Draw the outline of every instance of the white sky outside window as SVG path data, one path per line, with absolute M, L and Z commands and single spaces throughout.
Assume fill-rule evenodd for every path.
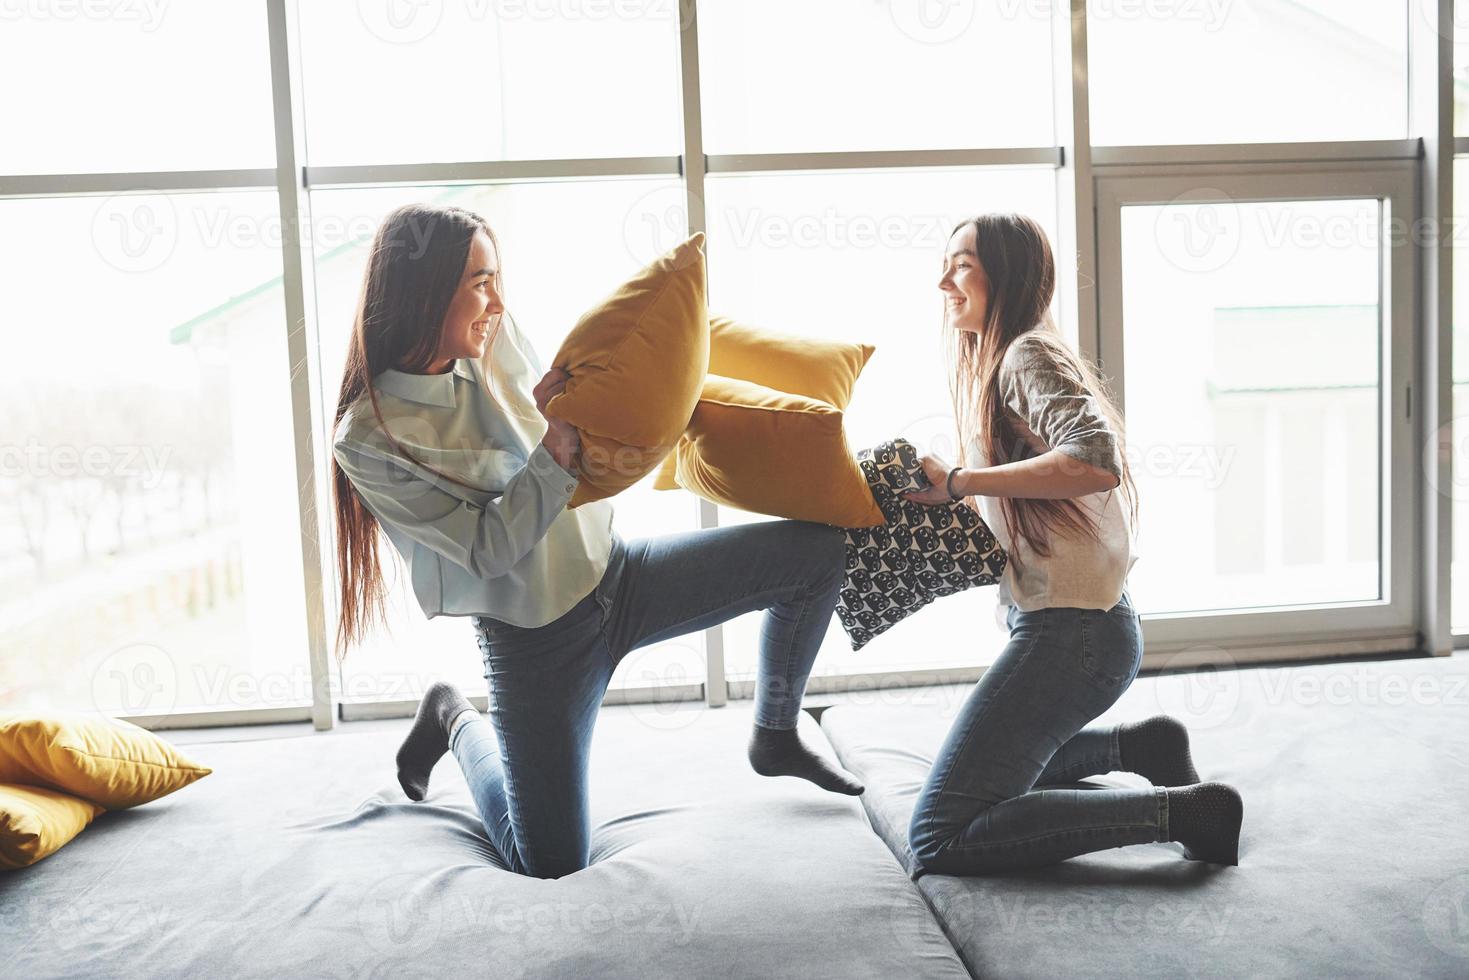
M 326 165 L 629 156 L 677 154 L 681 150 L 676 0 L 651 0 L 645 3 L 556 3 L 545 0 L 415 4 L 379 1 L 371 4 L 301 3 L 305 100 L 311 164 Z
M 0 8 L 0 125 L 0 173 L 108 172 L 273 167 L 274 147 L 265 3 L 28 4 Z
M 1407 136 L 1407 0 L 1220 0 L 1216 2 L 1149 4 L 1121 0 L 1088 0 L 1088 38 L 1092 142 L 1102 145 L 1393 139 Z
M 1130 457 L 1141 503 L 1137 564 L 1130 578 L 1133 601 L 1143 614 L 1374 599 L 1380 596 L 1378 527 L 1381 479 L 1378 444 L 1380 381 L 1379 204 L 1361 200 L 1125 206 L 1122 213 L 1125 391 Z
M 710 153 L 808 152 L 1052 145 L 1053 139 L 1050 26 L 1047 15 L 1034 4 L 963 3 L 899 0 L 889 3 L 812 2 L 790 3 L 777 0 L 705 0 L 698 5 L 705 148 Z
M 303 653 L 305 622 L 275 195 L 267 192 L 19 200 L 0 203 L 0 266 L 8 271 L 0 306 L 8 355 L 0 363 L 0 415 L 8 421 L 6 466 L 0 474 L 0 705 L 153 714 L 204 708 L 243 708 L 310 703 L 310 675 Z

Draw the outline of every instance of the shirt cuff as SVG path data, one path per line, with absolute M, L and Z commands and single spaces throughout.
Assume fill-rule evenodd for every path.
M 563 493 L 569 499 L 575 490 L 580 476 L 563 468 L 543 443 L 538 443 L 536 448 L 528 458 L 527 464 L 531 469 L 547 486 Z

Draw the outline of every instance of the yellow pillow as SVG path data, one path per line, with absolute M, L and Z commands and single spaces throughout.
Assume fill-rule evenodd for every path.
M 91 802 L 49 789 L 15 784 L 0 784 L 0 869 L 13 870 L 31 865 L 57 851 L 88 826 L 103 808 Z
M 852 527 L 881 525 L 885 520 L 844 437 L 843 412 L 823 402 L 744 381 L 709 375 L 686 433 L 675 451 L 678 484 L 708 500 L 761 514 Z
M 844 410 L 848 407 L 857 378 L 876 349 L 869 344 L 811 339 L 759 328 L 722 315 L 710 318 L 709 374 L 747 381 L 783 392 L 804 396 Z M 676 452 L 667 457 L 655 478 L 654 489 L 664 490 L 676 489 Z
M 727 317 L 719 316 L 710 318 L 710 343 L 709 374 L 748 381 L 777 390 L 821 401 L 841 410 L 848 408 L 855 382 L 876 348 L 870 344 L 812 339 L 758 328 Z
M 58 712 L 36 715 L 9 712 L 0 714 L 0 783 L 22 783 L 56 789 L 114 810 L 143 804 L 174 792 L 213 771 L 184 757 L 173 745 L 151 732 L 123 720 L 85 713 Z
M 702 233 L 697 233 L 641 271 L 576 323 L 552 361 L 571 375 L 564 390 L 547 403 L 546 414 L 576 426 L 581 439 L 580 481 L 567 507 L 610 497 L 640 481 L 670 452 L 689 422 L 708 368 L 709 332 Z

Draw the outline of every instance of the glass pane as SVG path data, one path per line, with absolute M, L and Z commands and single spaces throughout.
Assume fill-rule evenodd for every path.
M 1125 206 L 1122 211 L 1125 389 L 1129 458 L 1140 496 L 1139 558 L 1129 580 L 1140 612 L 1151 613 L 1380 599 L 1380 345 L 1382 310 L 1379 201 L 1369 200 L 1206 203 Z
M 1047 4 L 932 3 L 920 0 L 857 4 L 836 1 L 785 3 L 775 0 L 716 0 L 698 3 L 705 146 L 709 153 L 806 152 L 1050 145 L 1054 142 L 1051 38 Z
M 1452 50 L 1453 70 L 1452 90 L 1454 119 L 1454 135 L 1459 136 L 1469 135 L 1469 10 L 1461 0 L 1457 0 L 1455 7 L 1455 19 Z
M 264 3 L 174 4 L 101 4 L 27 3 L 8 5 L 0 19 L 0 103 L 0 173 L 106 172 L 274 167 L 266 7 Z
M 333 416 L 368 245 L 382 217 L 400 204 L 421 200 L 470 208 L 487 218 L 500 242 L 508 307 L 546 365 L 580 315 L 676 239 L 666 222 L 683 193 L 675 179 L 589 181 L 317 191 L 312 198 L 326 415 Z M 471 626 L 466 617 L 425 618 L 406 579 L 392 581 L 390 631 L 349 652 L 342 670 L 346 700 L 417 698 L 434 679 L 452 680 L 473 695 L 484 692 L 483 668 Z M 654 492 L 651 477 L 613 499 L 615 528 L 625 539 L 697 528 L 697 509 L 693 497 Z M 699 633 L 633 651 L 619 666 L 612 687 L 700 683 L 704 676 L 703 638 Z M 384 540 L 385 576 L 401 578 L 392 546 Z
M 95 709 L 118 715 L 310 703 L 286 334 L 281 301 L 279 231 L 274 193 L 13 200 L 0 204 L 0 263 L 9 271 L 0 306 L 8 352 L 0 369 L 0 416 L 7 420 L 0 496 L 0 707 Z
M 681 151 L 677 3 L 529 3 L 309 3 L 300 5 L 309 154 L 312 165 L 331 165 L 652 155 L 676 155 Z
M 1451 628 L 1455 632 L 1469 630 L 1469 427 L 1465 421 L 1469 414 L 1469 337 L 1464 333 L 1469 326 L 1469 253 L 1456 236 L 1452 250 L 1453 274 L 1453 334 L 1451 452 L 1451 486 L 1447 491 L 1452 501 Z M 1465 206 L 1464 195 L 1469 193 L 1469 158 L 1459 158 L 1454 161 L 1455 201 L 1455 229 L 1463 228 L 1469 208 Z
M 1403 138 L 1407 131 L 1407 0 L 1302 0 L 1290 3 L 1256 0 L 1221 3 L 1148 4 L 1089 0 L 1088 37 L 1092 142 L 1101 145 L 1355 140 Z
M 1054 177 L 1050 170 L 935 171 L 714 178 L 708 182 L 711 310 L 778 330 L 817 337 L 869 342 L 878 347 L 859 380 L 845 420 L 853 452 L 902 435 L 921 449 L 957 460 L 957 444 L 942 345 L 942 303 L 937 284 L 948 234 L 963 217 L 991 210 L 1020 211 L 1035 216 L 1055 239 Z M 1008 636 L 994 623 L 994 589 L 983 589 L 939 600 L 853 654 L 843 629 L 834 617 L 815 670 L 819 674 L 979 664 L 990 661 Z M 732 678 L 754 674 L 761 612 L 731 621 L 726 632 L 726 663 Z M 721 525 L 769 519 L 730 508 L 720 508 Z

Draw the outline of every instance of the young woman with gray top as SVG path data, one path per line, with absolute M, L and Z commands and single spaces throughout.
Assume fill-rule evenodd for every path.
M 1128 844 L 1176 841 L 1193 860 L 1236 865 L 1243 806 L 1238 792 L 1221 782 L 1200 782 L 1191 760 L 1187 731 L 1177 720 L 1163 715 L 1125 724 L 1089 724 L 1115 703 L 1137 675 L 1144 649 L 1140 624 L 1127 589 L 1137 495 L 1125 456 L 1123 422 L 1095 372 L 1062 341 L 1048 315 L 1056 280 L 1051 249 L 1043 230 L 1029 217 L 998 212 L 961 222 L 950 236 L 938 285 L 945 299 L 944 328 L 955 358 L 951 383 L 963 457 L 957 468 L 931 454 L 922 461 L 932 486 L 907 496 L 927 503 L 963 498 L 981 513 L 1011 557 L 997 595 L 1011 639 L 965 700 L 921 791 L 910 822 L 911 873 L 980 874 L 1046 865 L 1073 856 Z M 1116 770 L 1139 774 L 1155 785 L 1149 788 L 1058 789 L 1057 785 Z

